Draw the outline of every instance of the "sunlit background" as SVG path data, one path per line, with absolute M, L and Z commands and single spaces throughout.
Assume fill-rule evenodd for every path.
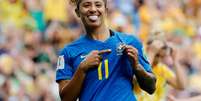
M 0 101 L 59 101 L 58 89 L 55 80 L 55 76 L 57 57 L 58 50 L 60 49 L 74 40 L 84 33 L 82 26 L 79 20 L 74 13 L 74 7 L 70 4 L 68 0 L 0 0 Z M 179 53 L 181 60 L 182 68 L 186 69 L 187 79 L 186 77 L 187 83 L 185 89 L 174 94 L 175 98 L 184 97 L 189 97 L 201 94 L 201 0 L 108 0 L 108 9 L 109 7 L 107 23 L 110 28 L 123 32 L 129 33 L 139 37 L 144 44 L 157 33 L 160 33 L 161 40 L 167 41 L 179 48 Z

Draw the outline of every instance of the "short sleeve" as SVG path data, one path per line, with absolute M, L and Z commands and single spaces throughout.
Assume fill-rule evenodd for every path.
M 163 66 L 162 67 L 164 75 L 164 78 L 167 79 L 173 79 L 175 76 L 174 72 L 170 69 L 169 70 L 168 66 L 165 65 Z
M 152 69 L 150 63 L 148 61 L 147 57 L 143 48 L 142 46 L 139 50 L 138 48 L 138 56 L 139 62 L 144 68 L 147 72 L 152 72 Z
M 70 55 L 67 51 L 66 53 L 65 47 L 63 50 L 59 52 L 58 61 L 57 62 L 56 77 L 56 81 L 63 80 L 70 80 L 72 77 L 73 73 L 72 68 L 69 63 L 70 61 Z
M 144 68 L 147 72 L 152 72 L 152 69 L 150 64 L 148 60 L 144 50 L 143 47 L 143 46 L 140 40 L 136 38 L 134 38 L 132 42 L 132 46 L 136 48 L 138 51 L 138 60 L 139 62 Z

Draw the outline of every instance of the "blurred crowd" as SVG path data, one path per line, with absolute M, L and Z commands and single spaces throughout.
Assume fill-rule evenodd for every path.
M 73 4 L 69 4 L 69 0 L 0 0 L 0 101 L 55 101 L 59 100 L 58 89 L 55 80 L 55 74 L 58 50 L 74 40 L 84 33 L 82 26 L 78 18 L 76 17 Z M 174 89 L 174 87 L 167 87 L 168 91 L 164 99 L 159 101 L 167 100 L 174 101 L 201 95 L 201 25 L 201 0 L 108 0 L 108 9 L 109 7 L 107 23 L 110 28 L 119 31 L 129 33 L 138 37 L 141 39 L 145 46 L 144 48 L 147 52 L 147 56 L 151 63 L 154 63 L 155 56 L 161 56 L 160 63 L 165 64 L 167 68 L 171 70 L 177 81 L 181 81 L 183 82 L 178 82 L 182 89 Z M 160 55 L 162 49 L 166 49 L 164 46 L 170 47 L 171 52 L 167 55 Z M 173 64 L 175 61 L 179 64 L 178 68 L 174 68 Z M 176 51 L 176 56 L 171 53 L 172 50 Z M 155 53 L 158 55 L 148 54 L 151 53 Z M 165 58 L 169 56 L 172 58 Z

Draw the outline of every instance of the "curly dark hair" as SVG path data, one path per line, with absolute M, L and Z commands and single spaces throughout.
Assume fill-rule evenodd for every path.
M 70 0 L 70 3 L 76 6 L 77 6 L 78 9 L 79 7 L 79 3 L 80 5 L 81 0 Z M 107 0 L 103 0 L 105 2 L 105 6 L 106 8 Z

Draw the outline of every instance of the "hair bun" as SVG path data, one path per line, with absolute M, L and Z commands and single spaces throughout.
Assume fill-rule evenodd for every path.
M 70 3 L 76 5 L 78 1 L 79 0 L 70 0 Z

